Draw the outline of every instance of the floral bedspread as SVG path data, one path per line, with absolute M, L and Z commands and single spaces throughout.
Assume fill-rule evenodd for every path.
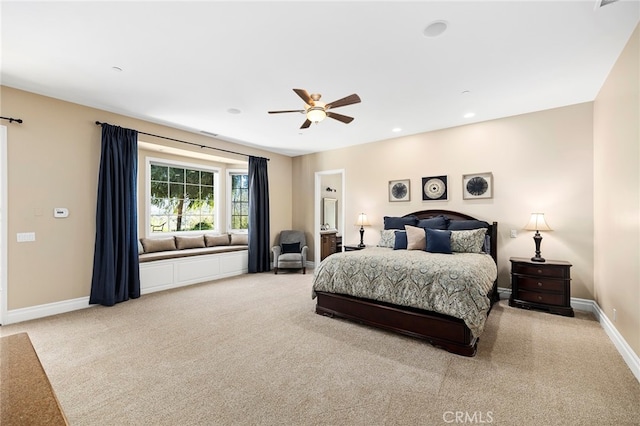
M 362 250 L 334 254 L 324 259 L 314 272 L 312 299 L 316 297 L 316 291 L 343 294 L 432 311 L 452 316 L 463 320 L 476 338 L 482 333 L 490 305 L 490 301 L 487 295 L 497 276 L 497 266 L 488 254 L 466 253 L 441 254 L 415 250 L 393 250 L 388 248 L 372 247 Z

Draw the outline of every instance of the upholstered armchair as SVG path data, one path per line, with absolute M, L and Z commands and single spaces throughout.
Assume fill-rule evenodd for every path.
M 279 269 L 302 269 L 302 273 L 306 275 L 306 260 L 308 248 L 306 244 L 306 239 L 303 231 L 289 230 L 284 230 L 280 233 L 278 245 L 271 248 L 274 255 L 274 266 L 275 274 L 277 274 Z

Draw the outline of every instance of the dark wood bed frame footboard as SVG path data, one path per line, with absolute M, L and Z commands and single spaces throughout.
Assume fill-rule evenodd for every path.
M 456 354 L 470 357 L 476 355 L 478 338 L 473 337 L 472 333 L 463 320 L 434 312 L 390 304 L 346 295 L 323 292 L 317 291 L 316 313 L 327 316 L 343 318 L 409 336 L 423 339 L 435 346 Z M 442 215 L 452 220 L 477 220 L 472 217 L 461 213 L 444 210 L 427 210 L 413 213 L 405 216 L 416 215 L 420 220 Z M 497 265 L 497 221 L 489 225 L 487 233 L 490 239 L 490 254 Z M 488 295 L 492 306 L 498 300 L 497 279 Z

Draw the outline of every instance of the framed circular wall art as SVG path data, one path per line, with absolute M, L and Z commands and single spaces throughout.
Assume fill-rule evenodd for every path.
M 485 199 L 492 198 L 493 194 L 493 180 L 492 173 L 488 172 L 489 173 L 480 173 L 463 175 L 463 199 Z
M 447 200 L 448 198 L 447 175 L 442 176 L 422 177 L 422 197 L 423 201 Z
M 389 202 L 410 201 L 410 179 L 404 179 L 402 180 L 395 180 L 389 181 L 389 188 L 388 186 L 389 194 Z

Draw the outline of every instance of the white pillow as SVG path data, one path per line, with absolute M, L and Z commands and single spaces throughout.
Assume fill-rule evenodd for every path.
M 405 225 L 405 229 L 407 234 L 407 250 L 426 250 L 426 238 L 425 229 L 408 225 Z

